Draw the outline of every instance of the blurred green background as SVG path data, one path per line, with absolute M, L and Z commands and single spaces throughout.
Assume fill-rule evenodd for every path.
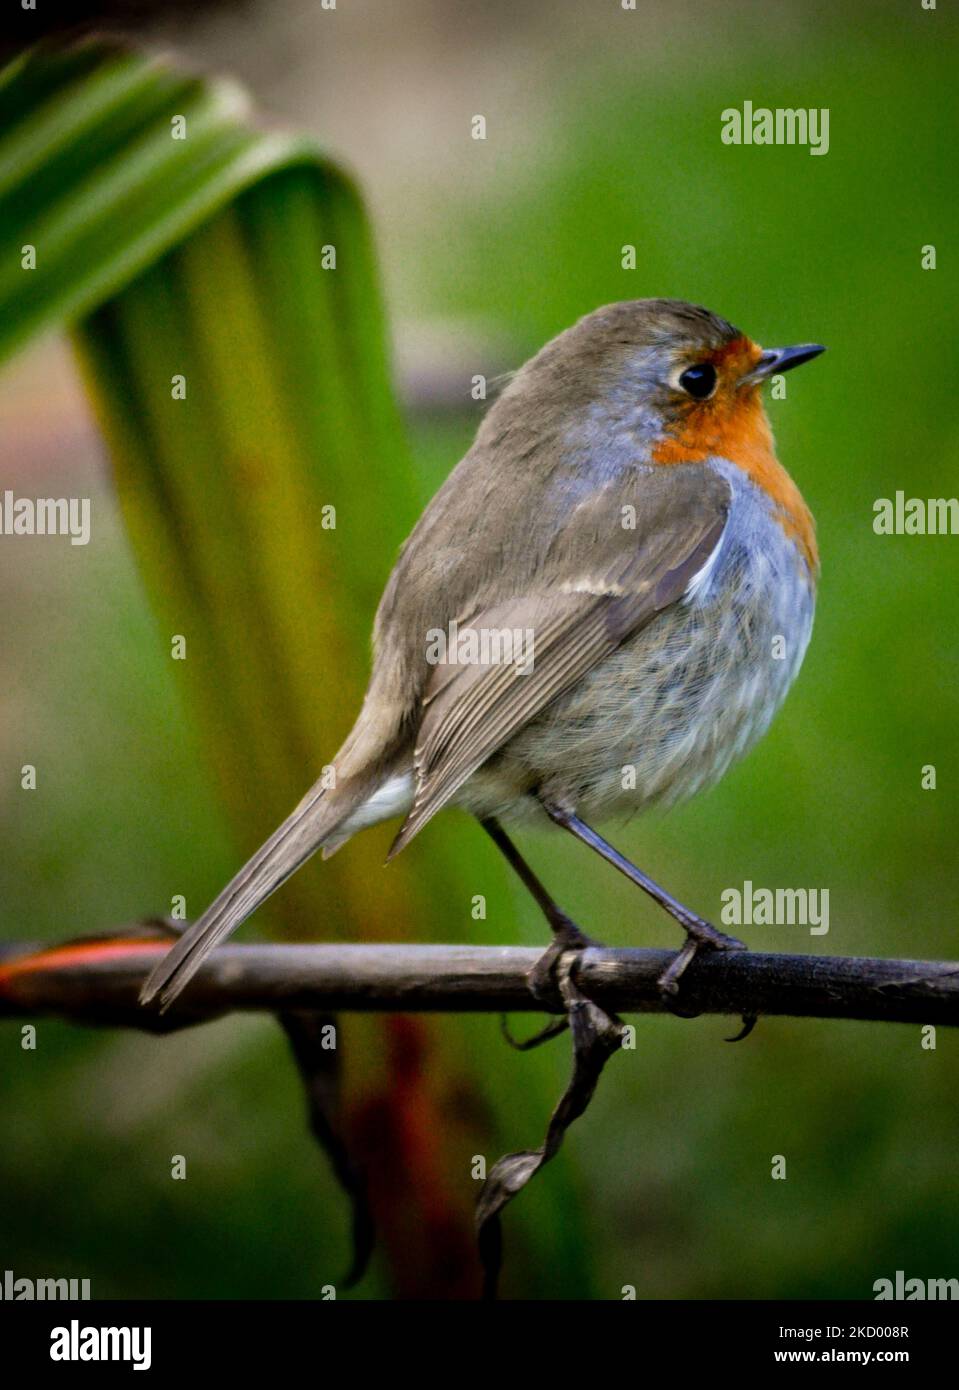
M 717 920 L 723 888 L 743 885 L 829 888 L 830 932 L 824 939 L 797 927 L 752 927 L 743 933 L 756 949 L 956 958 L 959 909 L 955 855 L 957 748 L 956 538 L 875 536 L 875 499 L 957 493 L 956 276 L 947 234 L 956 226 L 955 17 L 911 3 L 643 4 L 638 14 L 607 4 L 401 4 L 358 3 L 336 11 L 255 5 L 170 35 L 186 59 L 238 74 L 280 122 L 309 130 L 351 166 L 372 212 L 416 477 L 407 516 L 383 518 L 367 485 L 357 491 L 350 543 L 361 548 L 374 595 L 394 560 L 382 537 L 404 531 L 469 443 L 478 419 L 469 379 L 510 369 L 580 315 L 609 300 L 668 294 L 707 304 L 765 344 L 821 340 L 831 351 L 768 406 L 781 452 L 817 517 L 824 572 L 815 632 L 799 683 L 764 743 L 714 791 L 666 818 L 608 828 L 615 842 L 685 901 Z M 642 1298 L 870 1297 L 877 1277 L 958 1274 L 956 1038 L 943 1029 L 929 1052 L 915 1027 L 769 1020 L 742 1046 L 726 1047 L 727 1022 L 639 1017 L 637 1049 L 613 1059 L 595 1101 L 555 1162 L 506 1214 L 506 1295 L 617 1298 L 626 1283 Z M 237 855 L 118 518 L 104 456 L 62 343 L 45 341 L 0 376 L 3 484 L 19 495 L 93 495 L 94 539 L 85 549 L 45 538 L 0 542 L 4 671 L 0 733 L 0 928 L 7 939 L 51 940 L 167 911 L 172 890 L 201 906 L 236 867 Z M 311 1297 L 346 1264 L 345 1208 L 303 1126 L 300 1088 L 278 1029 L 267 1020 L 233 1019 L 166 1040 L 81 1030 L 44 1020 L 36 1053 L 21 1052 L 17 1025 L 1 1026 L 0 1266 L 21 1274 L 90 1276 L 96 1297 Z M 479 830 L 451 812 L 408 849 L 410 878 L 428 883 L 434 863 L 457 864 L 437 913 L 444 938 L 539 943 L 544 925 Z M 518 1056 L 501 1044 L 495 1018 L 438 1019 L 439 1044 L 478 1068 L 484 1153 L 536 1144 L 569 1067 L 566 1043 Z M 557 837 L 524 835 L 522 845 L 566 910 L 609 944 L 673 944 L 672 925 L 613 872 Z M 829 107 L 830 152 L 722 145 L 719 113 L 746 100 L 774 107 Z M 317 694 L 347 725 L 356 703 L 332 683 Z M 355 1297 L 388 1295 L 392 1279 L 380 1260 Z M 50 769 L 30 796 L 18 789 L 23 762 Z M 170 1183 L 170 1154 L 191 1154 L 189 1181 Z M 476 1190 L 465 1165 L 447 1178 L 472 1200 Z M 388 921 L 380 934 L 415 935 L 417 922 Z M 487 921 L 469 916 L 474 893 L 488 896 Z M 488 140 L 469 138 L 474 114 L 487 116 Z M 937 790 L 921 790 L 923 765 L 936 765 Z M 621 269 L 623 245 L 636 245 L 638 269 Z M 787 1180 L 770 1180 L 775 1154 L 787 1157 Z M 919 266 L 925 244 L 939 250 L 934 272 Z

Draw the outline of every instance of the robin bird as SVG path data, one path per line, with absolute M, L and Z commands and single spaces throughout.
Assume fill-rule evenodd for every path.
M 208 954 L 320 847 L 325 858 L 361 829 L 403 815 L 390 855 L 398 853 L 442 807 L 452 803 L 476 815 L 535 897 L 554 933 L 544 964 L 587 941 L 530 870 L 500 822 L 549 819 L 599 853 L 663 906 L 685 930 L 687 939 L 659 983 L 668 996 L 697 949 L 742 947 L 667 893 L 591 828 L 588 819 L 672 805 L 713 783 L 762 736 L 799 670 L 811 633 L 819 566 L 812 517 L 795 484 L 778 461 L 760 393 L 764 381 L 823 352 L 819 344 L 764 350 L 722 317 L 680 300 L 646 299 L 601 307 L 552 340 L 515 374 L 486 414 L 473 445 L 436 494 L 402 549 L 375 616 L 373 673 L 357 721 L 334 761 L 335 786 L 317 784 L 154 969 L 140 996 L 169 1006 Z M 520 634 L 522 651 L 503 638 Z

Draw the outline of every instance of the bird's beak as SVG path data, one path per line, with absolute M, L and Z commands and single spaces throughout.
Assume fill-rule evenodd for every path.
M 816 357 L 826 350 L 824 346 L 816 344 L 805 344 L 777 349 L 767 349 L 763 351 L 757 365 L 741 381 L 740 385 L 752 385 L 760 383 L 773 375 L 787 371 Z

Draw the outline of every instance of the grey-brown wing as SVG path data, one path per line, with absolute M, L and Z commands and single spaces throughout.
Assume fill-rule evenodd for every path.
M 414 804 L 390 851 L 396 855 L 477 769 L 547 705 L 666 608 L 680 600 L 720 543 L 729 510 L 730 489 L 723 479 L 705 469 L 675 477 L 675 487 L 653 483 L 635 531 L 626 529 L 603 546 L 594 532 L 594 518 L 585 517 L 583 552 L 566 536 L 563 563 L 530 594 L 509 598 L 474 615 L 458 629 L 458 651 L 468 650 L 471 639 L 479 658 L 467 664 L 448 659 L 435 666 L 425 693 L 414 756 L 416 783 Z M 517 633 L 519 651 L 510 650 L 509 634 Z

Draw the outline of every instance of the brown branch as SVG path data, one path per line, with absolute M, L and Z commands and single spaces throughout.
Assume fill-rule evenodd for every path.
M 141 980 L 170 942 L 131 935 L 46 948 L 7 944 L 0 948 L 0 1016 L 56 1013 L 74 1020 L 166 1031 L 239 1010 L 309 1010 L 431 1012 L 542 1012 L 544 1005 L 529 991 L 528 974 L 542 952 L 539 948 L 405 944 L 230 945 L 217 950 L 165 1016 L 137 1005 Z M 734 952 L 698 956 L 684 975 L 677 1008 L 687 1014 L 777 1015 L 959 1025 L 959 963 Z M 584 994 L 608 1012 L 656 1012 L 666 1008 L 655 983 L 674 953 L 662 950 L 589 948 L 577 962 L 573 977 Z
M 165 1015 L 137 1004 L 140 983 L 170 943 L 173 925 L 157 923 L 132 928 L 122 935 L 68 942 L 46 948 L 0 944 L 0 1017 L 58 1014 L 72 1020 L 164 1032 L 197 1024 L 236 1010 L 261 1010 L 277 1015 L 289 1035 L 308 1096 L 312 1130 L 329 1157 L 353 1205 L 354 1257 L 351 1280 L 361 1276 L 374 1239 L 363 1177 L 334 1124 L 336 1080 L 316 1039 L 317 1019 L 331 1011 L 542 1011 L 545 1005 L 530 991 L 529 976 L 543 949 L 514 947 L 350 944 L 225 946 L 214 953 Z M 959 963 L 767 954 L 739 951 L 701 955 L 686 970 L 675 1006 L 684 1013 L 740 1014 L 748 1027 L 759 1014 L 944 1024 L 959 1024 Z M 626 1033 L 618 1012 L 664 1010 L 657 982 L 674 952 L 592 948 L 559 959 L 555 1008 L 564 1014 L 572 1038 L 573 1064 L 570 1080 L 551 1116 L 542 1145 L 506 1154 L 494 1164 L 479 1195 L 476 1217 L 485 1293 L 494 1297 L 502 1252 L 501 1220 L 504 1209 L 558 1150 L 569 1126 L 588 1106 L 606 1061 L 622 1046 Z

